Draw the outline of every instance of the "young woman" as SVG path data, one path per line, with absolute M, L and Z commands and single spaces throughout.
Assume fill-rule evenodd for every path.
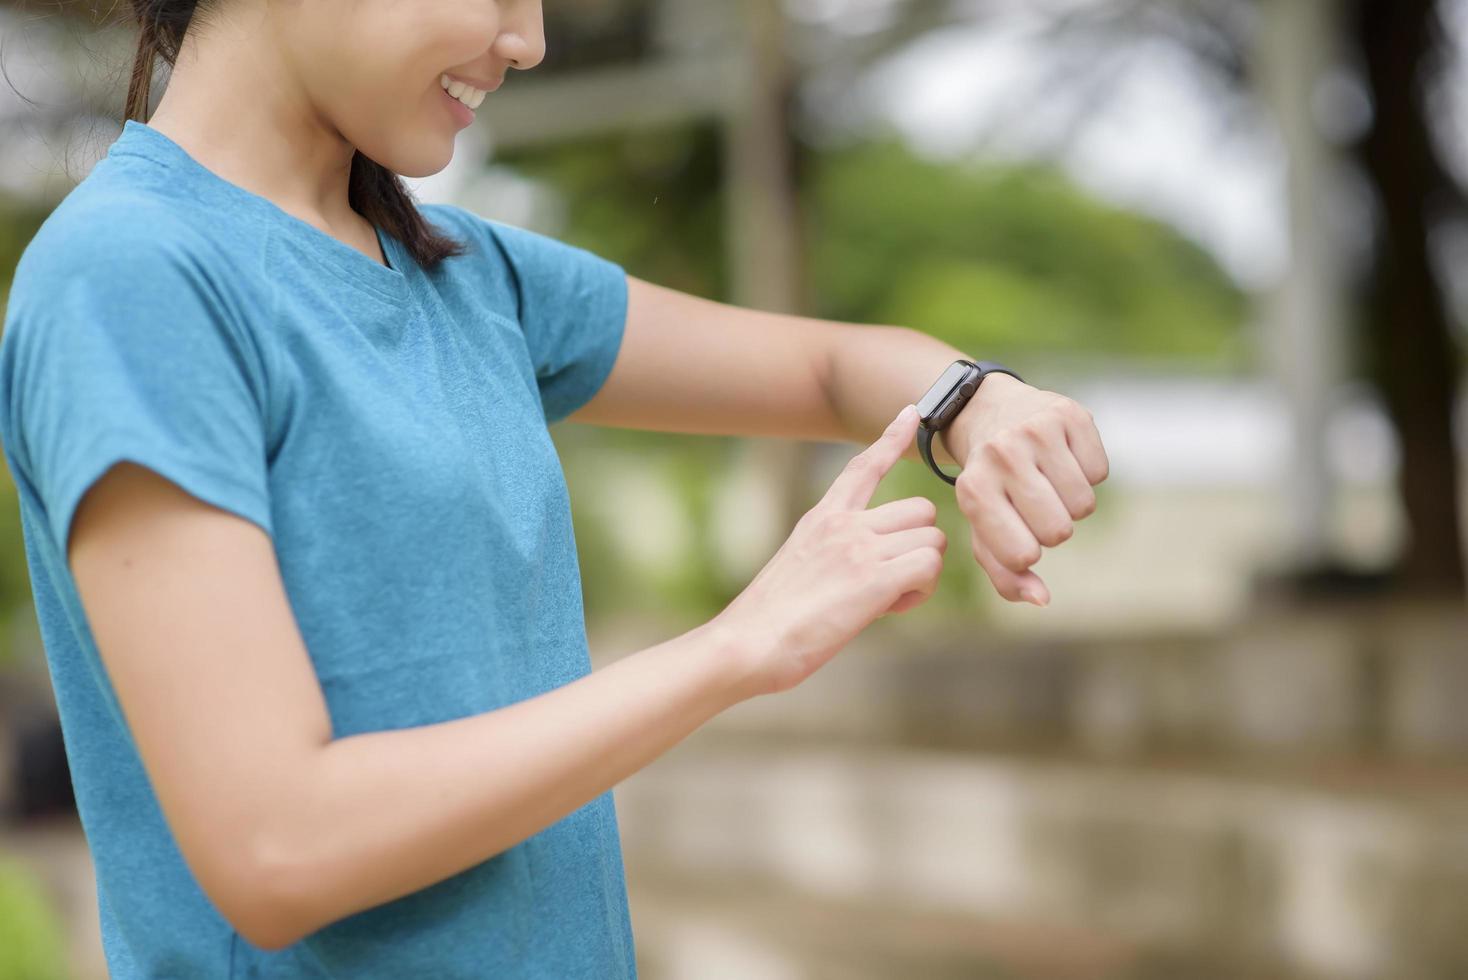
M 636 966 L 611 789 L 727 706 L 801 683 L 879 615 L 915 608 L 933 592 L 946 545 L 923 496 L 866 508 L 879 481 L 899 457 L 913 458 L 917 400 L 961 353 L 917 332 L 754 313 L 654 287 L 587 252 L 444 205 L 416 205 L 397 177 L 440 171 L 481 97 L 544 54 L 539 0 L 216 0 L 134 0 L 142 37 L 122 134 L 30 242 L 17 268 L 0 346 L 0 438 L 17 485 L 33 588 L 84 828 L 96 866 L 103 941 L 113 977 L 634 977 Z M 748 588 L 712 622 L 591 673 L 567 490 L 547 425 L 566 418 L 608 426 L 867 442 Z M 945 430 L 975 556 L 1007 599 L 1049 599 L 1031 566 L 1090 512 L 1108 464 L 1089 415 L 1071 400 L 995 374 Z M 156 111 L 144 121 L 155 54 L 174 66 Z

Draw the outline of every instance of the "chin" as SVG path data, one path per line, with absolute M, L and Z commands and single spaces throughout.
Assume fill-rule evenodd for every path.
M 391 168 L 402 177 L 414 178 L 428 177 L 438 173 L 446 168 L 452 155 L 450 153 L 448 158 L 430 163 L 424 163 Z
M 437 139 L 425 139 L 415 143 L 412 148 L 412 152 L 385 154 L 381 157 L 370 157 L 400 176 L 411 178 L 427 177 L 439 173 L 447 167 L 453 156 L 454 145 L 451 140 L 445 142 L 440 146 Z

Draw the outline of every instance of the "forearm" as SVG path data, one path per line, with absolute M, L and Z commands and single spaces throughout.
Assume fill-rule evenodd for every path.
M 733 643 L 710 623 L 682 635 L 625 657 L 555 690 L 487 713 L 416 728 L 362 734 L 331 741 L 295 772 L 289 797 L 280 801 L 281 824 L 266 840 L 261 875 L 271 896 L 272 918 L 293 940 L 347 915 L 418 890 L 486 860 L 570 814 L 643 767 L 715 715 L 748 696 Z
M 922 332 L 902 327 L 848 324 L 835 335 L 827 367 L 826 390 L 834 412 L 841 420 L 851 442 L 870 442 L 906 404 L 917 402 L 953 360 L 974 357 Z M 958 466 L 967 458 L 973 415 L 966 406 L 932 442 L 934 459 L 939 465 Z M 995 374 L 985 380 L 984 386 L 996 383 L 1001 386 L 1012 379 Z M 902 454 L 905 459 L 922 460 L 915 443 Z

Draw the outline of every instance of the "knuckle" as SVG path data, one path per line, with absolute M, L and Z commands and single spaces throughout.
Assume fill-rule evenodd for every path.
M 981 451 L 985 460 L 996 467 L 1003 469 L 1011 469 L 1013 462 L 1013 450 L 1008 444 L 997 439 L 993 439 L 984 444 Z
M 867 452 L 861 452 L 850 458 L 845 467 L 845 472 L 851 474 L 860 473 L 871 467 L 875 462 Z
M 967 470 L 960 473 L 955 484 L 955 501 L 961 513 L 966 516 L 975 511 L 976 491 L 972 471 Z
M 1076 506 L 1076 512 L 1073 516 L 1077 519 L 1087 517 L 1095 512 L 1097 505 L 1097 498 L 1094 492 L 1088 489 L 1085 493 L 1081 495 Z
M 1001 556 L 1001 560 L 1008 568 L 1018 571 L 1027 569 L 1039 561 L 1041 556 L 1039 546 L 1033 546 L 1011 547 L 1004 550 Z
M 1061 544 L 1070 538 L 1074 532 L 1074 525 L 1068 521 L 1050 528 L 1048 528 L 1043 543 L 1052 547 Z

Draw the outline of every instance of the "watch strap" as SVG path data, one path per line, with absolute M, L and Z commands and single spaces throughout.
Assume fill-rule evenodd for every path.
M 957 482 L 956 477 L 952 477 L 942 471 L 937 464 L 932 456 L 931 443 L 934 436 L 939 430 L 932 429 L 924 425 L 920 425 L 917 432 L 917 441 L 921 455 L 927 464 L 940 478 L 953 485 Z
M 983 378 L 989 374 L 994 373 L 1003 373 L 1011 376 L 1023 382 L 1023 378 L 1014 371 L 1000 363 L 991 361 L 972 361 L 970 362 L 980 369 L 979 381 L 981 384 Z

